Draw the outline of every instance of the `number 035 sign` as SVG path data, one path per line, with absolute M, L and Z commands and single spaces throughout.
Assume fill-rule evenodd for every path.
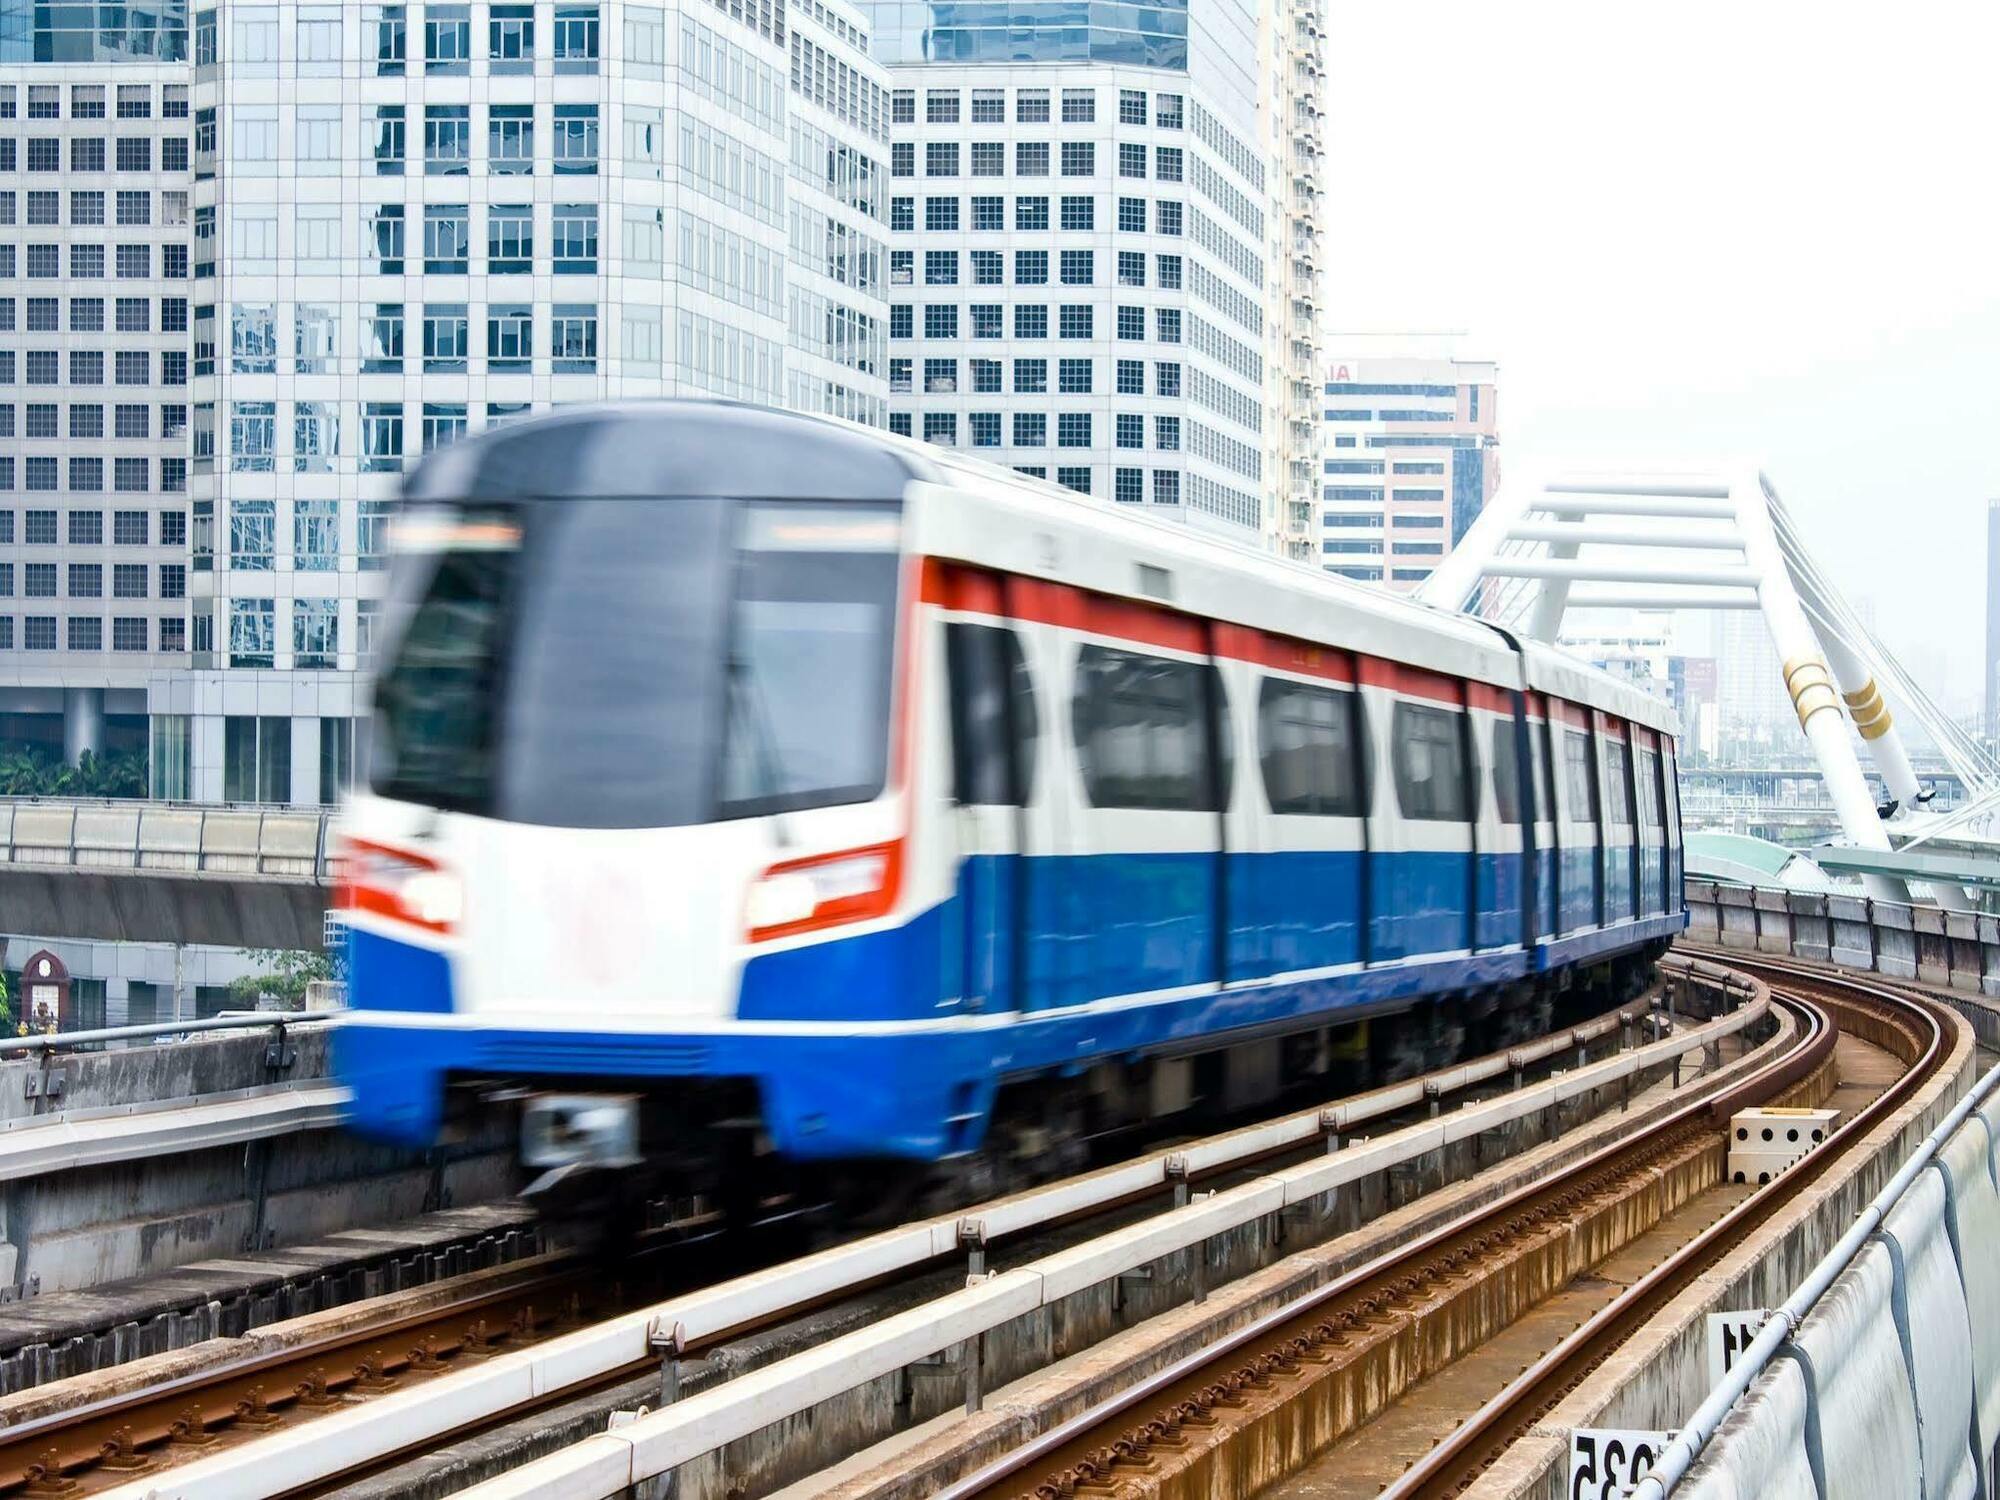
M 1675 1435 L 1672 1431 L 1601 1429 L 1574 1429 L 1571 1437 L 1567 1494 L 1570 1500 L 1614 1500 L 1627 1495 L 1644 1479 Z

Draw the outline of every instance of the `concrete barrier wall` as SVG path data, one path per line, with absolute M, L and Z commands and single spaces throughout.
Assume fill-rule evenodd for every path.
M 131 1161 L 26 1176 L 0 1186 L 0 1300 L 97 1286 L 108 1281 L 161 1272 L 197 1260 L 306 1241 L 326 1233 L 413 1217 L 429 1210 L 505 1199 L 519 1187 L 512 1138 L 497 1126 L 443 1151 L 420 1154 L 378 1146 L 336 1129 L 321 1129 Z M 327 1081 L 329 1027 L 321 1021 L 286 1026 L 281 1044 L 269 1028 L 198 1036 L 187 1040 L 0 1063 L 0 1127 L 14 1139 L 59 1120 L 83 1122 L 100 1115 Z
M 1737 950 L 1795 957 L 1919 982 L 1986 1000 L 2000 1000 L 2000 916 L 1955 912 L 1857 896 L 1763 890 L 1689 878 L 1684 884 L 1691 941 Z M 1956 1007 L 1971 1021 L 1982 1044 L 2000 1045 L 2000 1011 L 1977 1002 Z

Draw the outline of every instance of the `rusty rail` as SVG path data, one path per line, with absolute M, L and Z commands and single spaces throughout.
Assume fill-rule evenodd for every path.
M 1216 1409 L 1234 1407 L 1305 1364 L 1324 1364 L 1367 1327 L 1372 1317 L 1420 1294 L 1434 1282 L 1457 1275 L 1498 1249 L 1615 1190 L 1620 1182 L 1714 1134 L 1712 1100 L 1701 1097 L 1668 1114 L 1652 1134 L 1640 1140 L 1613 1143 L 1487 1205 L 1467 1220 L 1444 1225 L 1274 1310 L 999 1457 L 938 1492 L 937 1500 L 1008 1494 L 1034 1497 L 1084 1492 L 1092 1485 L 1114 1485 L 1155 1447 L 1179 1447 L 1187 1431 L 1212 1425 Z M 1805 999 L 1785 1002 L 1802 1023 L 1798 1043 L 1756 1072 L 1763 1098 L 1783 1092 L 1830 1063 L 1837 1029 L 1821 1007 Z M 1150 1410 L 1115 1436 L 1106 1432 L 1118 1418 Z M 1033 1469 L 1047 1476 L 1022 1488 L 1018 1476 Z
M 1876 1038 L 1896 1051 L 1895 1038 L 1907 1046 L 1903 1076 L 1830 1135 L 1827 1145 L 1735 1207 L 1606 1305 L 1514 1380 L 1384 1492 L 1381 1500 L 1424 1500 L 1455 1495 L 1694 1278 L 1821 1176 L 1849 1143 L 1863 1135 L 1935 1072 L 1949 1051 L 1949 1032 L 1933 1003 L 1880 984 L 1744 954 L 1737 962 L 1743 968 L 1768 975 L 1787 988 L 1772 993 L 1812 1004 L 1853 1010 L 1856 996 L 1887 1022 L 1890 1035 Z

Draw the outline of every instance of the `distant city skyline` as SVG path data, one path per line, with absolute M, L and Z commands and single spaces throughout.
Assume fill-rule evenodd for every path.
M 1788 3 L 1747 10 L 1698 0 L 1671 19 L 1569 3 L 1496 10 L 1451 0 L 1436 9 L 1341 9 L 1333 18 L 1330 140 L 1371 140 L 1393 119 L 1398 150 L 1338 153 L 1342 185 L 1330 227 L 1328 322 L 1335 329 L 1463 329 L 1459 344 L 1507 372 L 1502 441 L 1514 459 L 1661 462 L 1753 456 L 1810 533 L 1817 558 L 1851 600 L 1875 599 L 1879 634 L 1942 705 L 1978 704 L 1983 686 L 1986 500 L 2000 491 L 2000 462 L 1984 435 L 1999 390 L 2000 294 L 1990 255 L 2000 211 L 1968 185 L 1980 177 L 1988 61 L 2000 41 L 2000 12 L 1953 4 L 1934 26 L 1881 25 Z M 1409 172 L 1411 160 L 1464 167 L 1450 203 L 1451 232 L 1388 232 L 1439 211 L 1436 176 Z M 1411 110 L 1406 75 L 1381 60 L 1421 55 L 1426 69 L 1423 109 Z M 1342 231 L 1340 205 L 1370 204 L 1372 229 Z M 1853 87 L 1869 79 L 1866 108 Z

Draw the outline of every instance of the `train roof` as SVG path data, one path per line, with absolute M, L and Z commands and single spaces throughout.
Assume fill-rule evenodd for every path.
M 1004 467 L 845 420 L 724 400 L 678 399 L 586 404 L 507 424 L 428 454 L 405 481 L 409 499 L 589 498 L 622 495 L 731 495 L 775 499 L 867 499 L 930 493 L 944 503 L 915 507 L 913 540 L 926 552 L 1083 586 L 1276 633 L 1338 642 L 1361 651 L 1510 688 L 1525 685 L 1673 733 L 1672 709 L 1649 695 L 1540 642 L 1520 641 L 1488 622 L 1327 574 L 1319 568 L 1254 551 L 1226 538 L 1085 497 Z

